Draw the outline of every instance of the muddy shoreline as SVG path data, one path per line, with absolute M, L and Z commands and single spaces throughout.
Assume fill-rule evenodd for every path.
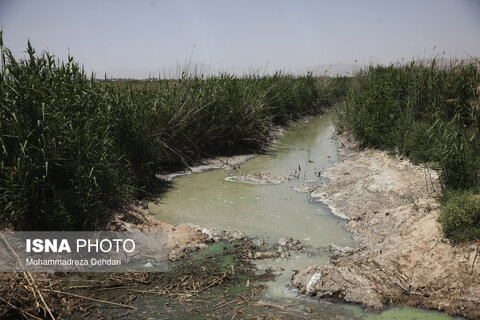
M 437 173 L 424 167 L 411 164 L 408 160 L 391 156 L 382 151 L 368 149 L 360 150 L 349 133 L 338 135 L 343 159 L 322 173 L 330 181 L 317 186 L 299 186 L 297 190 L 310 193 L 313 198 L 328 204 L 334 214 L 347 219 L 346 229 L 352 233 L 358 248 L 333 248 L 334 255 L 328 265 L 312 266 L 292 276 L 292 284 L 301 293 L 317 297 L 358 304 L 370 309 L 383 309 L 387 303 L 402 304 L 429 309 L 441 310 L 453 315 L 459 315 L 473 319 L 480 319 L 480 264 L 477 260 L 480 240 L 455 246 L 443 237 L 438 221 L 439 207 L 437 200 L 440 190 Z
M 357 246 L 352 248 L 333 245 L 330 249 L 334 252 L 329 265 L 312 266 L 293 275 L 292 284 L 301 294 L 362 305 L 368 309 L 380 310 L 390 303 L 444 311 L 452 315 L 459 315 L 474 319 L 480 318 L 480 264 L 477 260 L 479 241 L 453 246 L 443 237 L 437 220 L 438 214 L 437 198 L 440 193 L 438 174 L 421 166 L 415 166 L 405 159 L 391 156 L 379 150 L 360 150 L 353 139 L 347 134 L 336 136 L 341 145 L 342 160 L 323 172 L 322 176 L 330 180 L 326 183 L 315 186 L 297 186 L 295 190 L 309 193 L 313 199 L 327 204 L 335 215 L 348 220 L 346 227 L 352 234 Z M 172 225 L 162 222 L 142 208 L 141 204 L 131 204 L 116 216 L 109 229 L 122 230 L 144 229 L 169 232 L 169 260 L 173 261 L 188 258 L 191 252 L 204 249 L 214 242 L 250 241 L 242 232 L 229 232 L 204 228 L 191 224 Z M 219 158 L 180 173 L 189 174 L 217 168 L 230 169 L 249 159 L 252 155 L 229 158 Z M 278 258 L 279 256 L 262 255 L 259 248 L 257 254 L 253 252 L 252 259 Z

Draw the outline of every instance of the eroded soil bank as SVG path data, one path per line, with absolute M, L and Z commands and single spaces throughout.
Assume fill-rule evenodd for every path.
M 137 231 L 135 230 L 166 232 L 168 236 L 168 261 L 175 261 L 186 258 L 193 252 L 207 248 L 210 243 L 223 241 L 230 242 L 241 241 L 245 242 L 249 239 L 241 232 L 237 231 L 228 232 L 228 231 L 217 230 L 213 228 L 209 229 L 188 223 L 184 224 L 173 225 L 157 219 L 144 209 L 140 203 L 133 203 L 126 206 L 115 215 L 115 219 L 108 225 L 108 230 L 117 231 Z
M 299 186 L 297 190 L 311 193 L 312 197 L 329 205 L 333 213 L 349 220 L 345 227 L 353 233 L 358 249 L 336 247 L 330 264 L 313 266 L 299 272 L 292 277 L 292 283 L 302 294 L 360 304 L 371 309 L 382 309 L 388 302 L 408 304 L 412 306 L 442 310 L 453 315 L 460 315 L 474 319 L 480 318 L 480 263 L 477 258 L 480 241 L 453 246 L 443 236 L 438 222 L 439 208 L 436 198 L 440 190 L 437 173 L 398 157 L 392 157 L 382 151 L 366 149 L 360 151 L 349 134 L 343 134 L 337 137 L 341 141 L 343 159 L 328 169 L 322 174 L 331 180 L 317 186 Z

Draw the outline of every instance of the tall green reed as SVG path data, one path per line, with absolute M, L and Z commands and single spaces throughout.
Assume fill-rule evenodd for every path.
M 268 142 L 270 129 L 275 125 L 282 125 L 302 115 L 315 113 L 336 102 L 344 91 L 345 79 L 315 78 L 311 75 L 295 76 L 278 73 L 272 76 L 249 76 L 241 77 L 225 74 L 213 77 L 190 76 L 186 72 L 181 78 L 120 85 L 109 81 L 98 81 L 91 77 L 70 57 L 63 63 L 47 52 L 37 54 L 29 42 L 26 59 L 17 60 L 2 42 L 2 65 L 0 83 L 0 217 L 3 224 L 24 230 L 81 230 L 101 228 L 111 217 L 112 212 L 123 200 L 143 194 L 156 181 L 155 174 L 196 163 L 204 157 L 258 151 Z

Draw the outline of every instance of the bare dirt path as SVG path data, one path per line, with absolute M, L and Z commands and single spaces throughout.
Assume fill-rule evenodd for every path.
M 392 157 L 382 151 L 366 149 L 360 151 L 348 133 L 338 136 L 342 146 L 343 159 L 323 173 L 330 181 L 315 187 L 299 187 L 298 190 L 311 193 L 312 197 L 327 203 L 334 213 L 349 220 L 345 228 L 352 232 L 358 248 L 334 248 L 334 254 L 330 264 L 309 267 L 293 276 L 292 283 L 303 294 L 361 304 L 369 309 L 382 309 L 387 302 L 404 303 L 418 307 L 443 310 L 452 315 L 460 315 L 474 319 L 480 318 L 480 276 L 479 241 L 453 246 L 443 236 L 437 220 L 439 212 L 436 198 L 439 194 L 438 174 L 421 166 L 416 166 L 398 157 Z

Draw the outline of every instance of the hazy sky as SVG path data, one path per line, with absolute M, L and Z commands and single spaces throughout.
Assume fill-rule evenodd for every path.
M 474 56 L 480 56 L 480 0 L 399 0 L 303 1 L 258 0 L 252 1 L 210 0 L 172 1 L 150 0 L 73 1 L 65 0 L 0 0 L 0 23 L 4 32 L 4 43 L 20 57 L 29 38 L 37 50 L 48 50 L 61 58 L 66 57 L 69 52 L 90 71 L 94 70 L 98 76 L 129 77 L 141 78 L 158 75 L 159 70 L 168 70 L 191 59 L 194 63 L 211 65 L 213 69 L 241 73 L 260 68 L 270 71 L 281 69 L 294 72 L 317 65 L 343 63 L 352 64 L 356 59 L 360 65 L 371 60 L 382 63 L 403 59 L 430 57 L 434 46 L 435 52 L 446 56 L 465 57 L 465 51 Z

